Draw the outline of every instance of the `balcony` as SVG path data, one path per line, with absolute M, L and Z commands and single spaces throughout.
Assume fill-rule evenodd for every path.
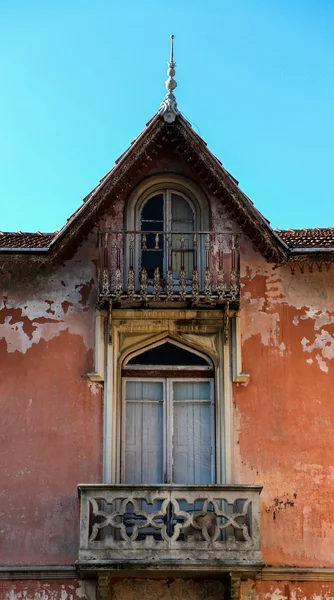
M 113 231 L 108 229 L 99 232 L 99 293 L 101 305 L 108 299 L 116 306 L 142 306 L 171 305 L 214 306 L 230 303 L 238 306 L 240 289 L 240 258 L 238 236 L 230 232 L 178 232 L 156 231 Z
M 139 576 L 143 570 L 157 573 L 173 571 L 201 574 L 238 570 L 243 572 L 256 571 L 263 567 L 260 547 L 259 502 L 261 486 L 221 485 L 190 486 L 170 485 L 106 485 L 79 485 L 78 489 L 81 503 L 79 560 L 77 566 L 81 574 L 91 575 L 103 569 Z

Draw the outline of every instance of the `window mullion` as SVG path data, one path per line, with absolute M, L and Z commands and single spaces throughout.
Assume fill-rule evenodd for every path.
M 164 476 L 164 483 L 169 483 L 168 450 L 168 438 L 169 434 L 168 427 L 168 381 L 165 379 L 163 383 L 163 396 L 164 400 L 163 415 L 163 454 Z
M 172 217 L 171 210 L 171 195 L 172 193 L 170 189 L 165 190 L 165 228 L 167 231 L 171 231 L 171 221 Z
M 167 398 L 166 396 L 167 412 L 166 424 L 167 430 L 167 482 L 172 484 L 173 480 L 173 393 L 172 386 L 173 384 L 171 379 L 166 379 L 166 384 Z

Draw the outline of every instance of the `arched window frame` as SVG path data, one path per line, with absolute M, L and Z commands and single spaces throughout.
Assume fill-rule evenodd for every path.
M 210 227 L 210 213 L 208 200 L 200 187 L 192 181 L 184 177 L 177 175 L 164 174 L 151 177 L 144 181 L 133 191 L 128 200 L 125 211 L 125 231 L 141 231 L 141 213 L 144 206 L 147 201 L 154 196 L 160 193 L 164 195 L 165 204 L 171 205 L 171 194 L 175 193 L 183 197 L 186 202 L 190 205 L 194 215 L 194 231 L 209 231 Z M 200 286 L 203 286 L 204 262 L 204 238 L 202 235 L 198 241 L 198 249 L 196 257 L 199 270 Z M 140 262 L 140 237 L 138 235 L 134 250 L 134 264 L 136 269 Z M 124 273 L 128 273 L 129 261 L 129 249 L 125 248 L 125 266 Z M 169 211 L 165 209 L 164 220 L 168 230 L 170 228 Z M 138 288 L 138 273 L 136 276 L 136 285 Z M 165 272 L 167 267 L 165 263 Z
M 216 483 L 217 477 L 216 455 L 218 450 L 217 439 L 215 389 L 215 375 L 214 362 L 208 355 L 169 337 L 165 338 L 144 346 L 128 354 L 122 361 L 122 381 L 120 459 L 120 476 L 123 481 L 126 476 L 126 459 L 127 435 L 126 431 L 127 405 L 126 389 L 129 382 L 153 384 L 159 385 L 162 393 L 163 411 L 163 435 L 160 440 L 159 445 L 162 451 L 163 471 L 164 480 L 159 483 L 173 483 L 175 464 L 173 457 L 175 449 L 174 442 L 174 430 L 175 422 L 172 414 L 181 407 L 174 403 L 173 396 L 174 385 L 193 383 L 201 385 L 205 384 L 207 390 L 211 390 L 204 404 L 210 407 L 210 417 L 205 429 L 209 434 L 211 449 L 211 455 L 206 453 L 206 461 L 210 460 L 212 466 L 209 468 L 210 480 L 201 483 Z M 190 354 L 194 354 L 204 360 L 208 364 L 204 366 L 193 366 L 177 365 L 181 372 L 172 371 L 165 365 L 152 364 L 150 373 L 139 361 L 132 373 L 128 363 L 142 354 L 167 343 L 177 346 Z M 195 454 L 200 462 L 193 461 L 194 474 L 199 472 L 198 464 L 203 464 L 199 458 L 202 454 L 199 446 Z M 142 481 L 141 484 L 153 484 L 157 481 Z M 128 483 L 137 483 L 131 479 Z M 193 447 L 189 439 L 190 445 L 189 450 Z M 135 455 L 140 454 L 139 448 Z M 133 473 L 138 474 L 136 469 Z M 199 423 L 195 422 L 199 428 Z M 200 484 L 200 482 L 190 482 Z M 151 433 L 154 438 L 154 432 Z
M 139 368 L 128 364 L 135 358 L 138 357 L 148 351 L 168 343 L 175 346 L 185 350 L 190 353 L 195 355 L 203 359 L 208 364 L 205 366 L 190 366 L 182 365 L 182 369 L 186 371 L 189 370 L 199 370 L 203 371 L 210 370 L 214 370 L 214 364 L 211 358 L 207 355 L 193 348 L 190 348 L 179 342 L 171 338 L 168 337 L 161 340 L 155 342 L 146 347 L 138 349 L 127 356 L 124 360 L 122 364 L 122 370 L 126 369 L 130 370 Z M 159 365 L 157 364 L 155 368 L 157 368 L 168 371 L 170 367 L 166 365 Z M 148 370 L 152 370 L 152 367 L 144 365 L 140 365 L 140 367 L 143 371 Z
M 167 189 L 172 190 L 184 196 L 188 201 L 190 200 L 195 210 L 196 218 L 196 227 L 201 231 L 206 231 L 210 229 L 210 219 L 209 204 L 206 196 L 201 188 L 191 180 L 182 176 L 170 174 L 163 174 L 150 177 L 137 186 L 135 190 L 130 195 L 126 206 L 125 215 L 125 230 L 131 230 L 140 229 L 140 212 L 144 203 L 153 195 Z
M 95 370 L 87 375 L 91 382 L 104 383 L 104 411 L 103 426 L 104 430 L 103 479 L 105 483 L 120 483 L 119 469 L 121 437 L 120 436 L 122 380 L 122 364 L 129 355 L 168 338 L 187 346 L 189 341 L 182 331 L 166 333 L 169 329 L 168 322 L 169 311 L 150 311 L 150 318 L 158 319 L 144 334 L 145 314 L 141 315 L 138 325 L 133 329 L 131 321 L 134 317 L 131 310 L 129 327 L 124 319 L 125 313 L 121 319 L 117 316 L 115 322 L 110 320 L 107 311 L 98 310 L 96 316 L 95 339 Z M 242 370 L 241 355 L 241 338 L 239 322 L 239 315 L 235 313 L 230 320 L 232 327 L 229 344 L 225 343 L 220 321 L 210 313 L 211 326 L 215 323 L 215 332 L 197 337 L 198 343 L 191 342 L 191 348 L 209 356 L 214 365 L 215 372 L 216 452 L 216 461 L 217 483 L 233 483 L 233 458 L 234 454 L 233 437 L 232 381 L 236 385 L 247 384 L 250 376 Z M 195 318 L 204 318 L 195 314 Z M 187 311 L 182 310 L 184 316 Z

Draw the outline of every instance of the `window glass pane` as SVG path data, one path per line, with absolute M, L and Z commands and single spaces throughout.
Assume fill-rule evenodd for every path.
M 214 441 L 212 437 L 212 427 L 213 409 L 210 400 L 210 382 L 173 382 L 173 430 L 174 434 L 173 443 L 173 483 L 208 484 L 212 482 L 212 466 Z
M 187 400 L 196 401 L 210 401 L 210 381 L 202 382 L 190 382 L 173 382 L 173 397 L 174 401 L 183 401 Z
M 126 381 L 126 400 L 137 400 L 141 401 L 148 400 L 163 401 L 163 386 L 162 382 L 153 382 L 149 381 L 145 382 L 137 381 Z
M 180 195 L 172 193 L 172 198 L 171 206 L 172 220 L 172 224 L 174 224 L 174 228 L 172 225 L 172 231 L 192 231 L 194 223 L 194 216 L 193 211 L 189 203 Z M 180 227 L 182 222 L 185 227 Z M 186 228 L 187 224 L 189 228 Z
M 141 259 L 142 267 L 146 267 L 148 277 L 150 280 L 153 279 L 154 273 L 157 266 L 160 272 L 160 275 L 162 275 L 163 269 L 163 249 L 160 250 L 146 250 L 142 251 L 142 255 Z M 147 238 L 151 237 L 148 233 Z
M 172 232 L 178 232 L 171 235 L 172 243 L 172 263 L 173 277 L 178 280 L 180 268 L 183 266 L 186 272 L 186 279 L 191 279 L 192 275 L 194 259 L 193 258 L 193 234 L 189 233 L 194 231 L 194 213 L 189 203 L 181 196 L 177 194 L 172 194 L 171 205 L 172 220 L 171 221 L 171 228 Z M 182 232 L 184 235 L 180 236 Z
M 125 467 L 124 482 L 133 484 L 150 483 L 163 483 L 164 477 L 163 468 L 163 382 L 146 382 L 128 381 L 126 385 L 126 420 L 125 443 Z
M 141 217 L 142 221 L 163 221 L 164 218 L 163 213 L 163 194 L 159 194 L 150 198 L 144 205 L 142 209 Z M 141 228 L 145 231 L 145 226 Z
M 188 366 L 212 366 L 211 361 L 207 360 L 200 356 L 168 342 L 166 342 L 139 355 L 132 358 L 128 363 L 128 365 L 169 365 L 173 366 L 177 365 Z

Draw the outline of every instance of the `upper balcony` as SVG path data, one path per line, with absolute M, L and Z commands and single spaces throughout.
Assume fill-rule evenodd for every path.
M 188 232 L 160 231 L 115 231 L 108 229 L 99 231 L 100 268 L 99 273 L 99 292 L 100 302 L 111 299 L 115 306 L 139 306 L 144 307 L 161 305 L 174 307 L 176 302 L 181 306 L 213 307 L 230 303 L 238 307 L 240 292 L 240 257 L 238 235 L 229 232 L 195 231 Z
M 217 485 L 96 485 L 78 485 L 81 503 L 79 560 L 77 566 L 81 574 L 91 575 L 102 569 L 129 574 L 136 576 L 142 572 L 165 573 L 169 571 L 202 575 L 237 570 L 244 572 L 257 571 L 263 567 L 260 544 L 259 501 L 261 486 Z

